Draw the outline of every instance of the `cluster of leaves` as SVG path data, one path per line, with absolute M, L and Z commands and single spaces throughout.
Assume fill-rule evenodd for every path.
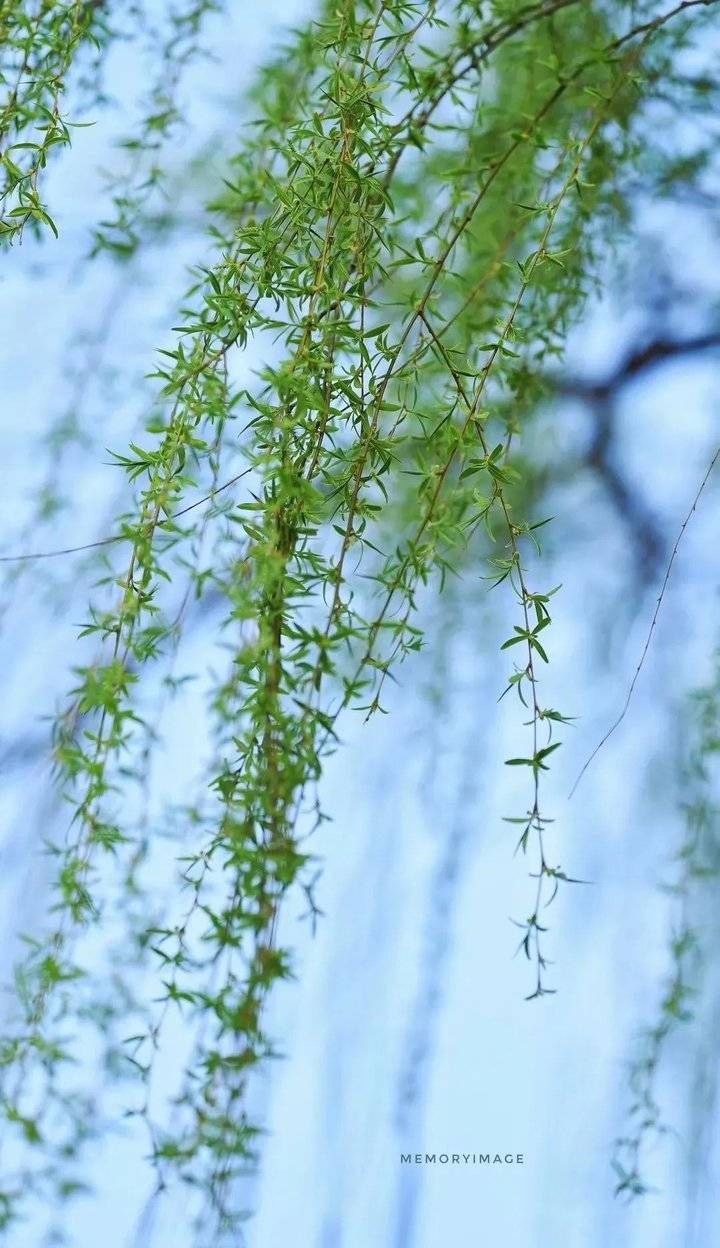
M 223 11 L 219 0 L 188 0 L 146 7 L 141 1 L 117 8 L 103 0 L 36 0 L 6 0 L 0 11 L 0 39 L 2 43 L 0 114 L 0 240 L 7 245 L 20 242 L 27 227 L 37 233 L 47 228 L 57 237 L 58 229 L 43 191 L 44 172 L 53 151 L 70 144 L 72 130 L 85 123 L 69 117 L 64 106 L 69 89 L 74 88 L 77 110 L 90 114 L 109 104 L 103 84 L 103 66 L 111 45 L 129 41 L 147 63 L 150 82 L 132 130 L 116 143 L 127 157 L 123 168 L 109 170 L 106 175 L 110 209 L 94 230 L 93 255 L 108 251 L 121 260 L 131 257 L 139 246 L 144 216 L 157 211 L 167 173 L 167 145 L 181 131 L 184 118 L 180 92 L 186 69 L 203 55 L 202 30 L 210 15 Z
M 92 255 L 107 253 L 124 262 L 135 256 L 154 219 L 168 210 L 171 144 L 182 143 L 186 122 L 181 91 L 187 70 L 205 55 L 203 31 L 209 17 L 222 11 L 223 5 L 217 0 L 185 0 L 156 15 L 145 36 L 150 64 L 150 85 L 142 99 L 138 118 L 117 144 L 125 159 L 121 168 L 106 170 L 106 192 L 110 201 L 108 214 L 99 221 L 94 232 Z
M 546 361 L 558 355 L 597 278 L 606 238 L 623 220 L 622 178 L 647 139 L 644 102 L 710 4 L 590 4 L 582 0 L 424 0 L 332 0 L 264 72 L 252 96 L 258 125 L 237 154 L 214 206 L 215 263 L 197 271 L 180 327 L 157 367 L 158 396 L 143 440 L 115 457 L 135 497 L 117 532 L 130 552 L 121 570 L 112 562 L 83 634 L 98 644 L 55 728 L 54 762 L 72 813 L 66 837 L 51 846 L 56 861 L 57 921 L 18 974 L 19 1019 L 3 1047 L 3 1109 L 27 1142 L 53 1144 L 49 1115 L 65 1110 L 77 1129 L 61 1150 L 61 1171 L 87 1137 L 87 1108 L 69 1100 L 61 1077 L 85 972 L 74 948 L 80 931 L 104 918 L 108 907 L 108 855 L 127 865 L 122 879 L 138 893 L 151 836 L 135 827 L 123 800 L 129 775 L 145 774 L 154 729 L 141 704 L 143 684 L 176 653 L 187 593 L 219 602 L 229 662 L 213 688 L 214 754 L 199 798 L 175 815 L 184 836 L 181 901 L 162 920 L 140 923 L 135 947 L 159 967 L 162 1001 L 132 1036 L 126 1052 L 146 1091 L 135 1113 L 147 1120 L 161 1188 L 173 1169 L 212 1201 L 214 1240 L 236 1226 L 235 1180 L 254 1155 L 256 1130 L 245 1105 L 249 1074 L 274 1052 L 262 1019 L 268 991 L 292 972 L 291 952 L 280 940 L 281 905 L 291 889 L 313 893 L 307 838 L 324 816 L 317 786 L 346 708 L 382 712 L 386 681 L 423 642 L 421 603 L 451 573 L 475 567 L 512 600 L 515 616 L 503 650 L 517 659 L 507 685 L 528 715 L 528 750 L 507 762 L 528 778 L 518 846 L 535 855 L 533 906 L 523 927 L 522 948 L 534 964 L 532 998 L 546 993 L 543 913 L 567 875 L 548 855 L 540 788 L 567 717 L 540 698 L 539 668 L 546 663 L 553 587 L 537 585 L 536 539 L 544 521 L 524 514 L 520 455 L 526 416 L 543 392 Z M 171 1125 L 151 1121 L 149 1085 L 170 1007 L 201 1023 Z M 115 216 L 97 235 L 98 245 L 130 252 L 155 167 L 115 195 Z M 209 483 L 213 497 L 239 480 L 214 536 L 187 516 Z M 6 1220 L 15 1212 L 15 1194 L 49 1178 L 50 1168 L 30 1165 L 6 1191 Z M 139 153 L 174 124 L 172 104 L 147 114 Z M 208 3 L 183 12 L 194 42 Z M 187 45 L 169 40 L 165 49 L 173 77 Z M 245 352 L 267 361 L 251 384 L 242 365 Z M 180 610 L 173 610 L 173 583 L 188 583 Z M 18 192 L 36 194 L 32 174 Z
M 0 40 L 2 44 L 0 119 L 0 237 L 4 243 L 19 242 L 28 225 L 38 230 L 47 227 L 57 236 L 57 229 L 46 204 L 40 181 L 52 149 L 69 144 L 71 124 L 63 111 L 63 96 L 68 84 L 68 77 L 85 45 L 99 47 L 108 34 L 102 4 L 91 0 L 71 0 L 67 3 L 42 0 L 33 5 L 21 0 L 9 0 L 0 7 Z

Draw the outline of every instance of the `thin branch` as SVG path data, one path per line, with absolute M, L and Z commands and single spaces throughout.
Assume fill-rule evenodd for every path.
M 689 509 L 684 518 L 671 552 L 658 598 L 639 661 L 629 687 L 623 708 L 617 718 L 598 743 L 581 769 L 569 793 L 569 798 L 572 798 L 586 772 L 600 751 L 624 720 L 629 708 L 637 682 L 648 654 L 666 592 L 670 577 L 683 537 L 716 465 L 720 459 L 720 445 L 714 453 Z
M 66 555 L 74 554 L 110 545 L 121 541 L 132 540 L 129 534 L 116 534 L 96 541 L 72 547 L 32 553 L 4 555 L 0 556 L 0 563 L 30 561 L 53 558 Z M 248 474 L 253 469 L 247 468 L 200 499 L 179 510 L 166 520 L 157 522 L 159 527 L 176 520 L 213 499 L 219 494 L 228 489 Z
M 590 403 L 605 400 L 612 396 L 625 385 L 650 369 L 660 366 L 668 361 L 720 347 L 720 331 L 710 331 L 685 339 L 659 337 L 651 340 L 644 346 L 633 349 L 610 374 L 601 380 L 592 381 L 580 377 L 560 378 L 553 384 L 556 391 L 564 396 L 576 398 Z

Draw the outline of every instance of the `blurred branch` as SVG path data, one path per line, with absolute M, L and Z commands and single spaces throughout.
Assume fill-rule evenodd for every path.
M 720 330 L 685 338 L 657 337 L 643 346 L 637 346 L 628 353 L 618 366 L 602 379 L 596 380 L 585 379 L 578 376 L 563 378 L 556 383 L 556 391 L 561 395 L 578 398 L 590 404 L 596 404 L 617 398 L 622 389 L 638 377 L 674 359 L 683 359 L 720 346 Z
M 603 377 L 593 379 L 575 375 L 558 378 L 554 385 L 556 395 L 580 400 L 589 407 L 593 426 L 592 435 L 583 462 L 601 481 L 613 505 L 630 532 L 636 552 L 639 575 L 644 584 L 652 579 L 664 559 L 667 544 L 656 518 L 639 492 L 635 483 L 630 481 L 617 454 L 617 403 L 625 387 L 673 360 L 683 360 L 720 347 L 720 331 L 712 331 L 684 338 L 661 335 L 631 349 L 612 370 Z

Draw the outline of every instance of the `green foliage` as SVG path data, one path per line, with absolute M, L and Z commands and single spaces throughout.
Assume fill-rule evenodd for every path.
M 67 3 L 42 0 L 35 4 L 8 1 L 0 8 L 0 38 L 2 42 L 2 66 L 0 108 L 0 161 L 2 168 L 0 187 L 0 235 L 5 243 L 20 242 L 27 227 L 38 230 L 46 226 L 57 236 L 57 229 L 44 201 L 41 182 L 48 159 L 53 150 L 70 142 L 72 124 L 63 111 L 64 95 L 74 63 L 86 44 L 98 47 L 107 33 L 102 4 L 77 0 Z
M 293 973 L 292 951 L 280 942 L 281 908 L 290 890 L 304 889 L 314 913 L 309 835 L 324 817 L 318 788 L 326 757 L 338 747 L 343 711 L 383 712 L 386 681 L 424 643 L 422 603 L 454 573 L 478 571 L 509 604 L 507 690 L 517 699 L 528 745 L 507 763 L 517 771 L 519 849 L 533 856 L 532 901 L 520 944 L 533 966 L 531 998 L 546 994 L 545 911 L 568 874 L 550 857 L 542 787 L 569 717 L 541 695 L 541 674 L 552 654 L 551 612 L 558 587 L 543 586 L 537 544 L 547 520 L 525 512 L 522 448 L 528 417 L 545 394 L 544 367 L 557 358 L 599 278 L 607 246 L 626 220 L 625 176 L 654 142 L 646 102 L 713 5 L 705 0 L 661 10 L 651 4 L 450 0 L 332 1 L 261 75 L 251 96 L 256 125 L 240 141 L 212 204 L 215 259 L 197 270 L 173 338 L 160 352 L 153 376 L 158 390 L 145 437 L 112 455 L 134 498 L 111 541 L 126 551 L 121 567 L 111 561 L 81 632 L 97 642 L 96 659 L 76 669 L 76 685 L 56 724 L 53 761 L 71 813 L 65 838 L 49 847 L 56 860 L 56 920 L 18 973 L 18 1020 L 5 1042 L 3 1106 L 9 1123 L 46 1158 L 8 1181 L 1 1217 L 13 1217 L 17 1194 L 57 1179 L 66 1195 L 76 1190 L 71 1170 L 94 1120 L 62 1080 L 79 1019 L 142 1018 L 121 1059 L 142 1090 L 133 1114 L 146 1120 L 160 1188 L 176 1174 L 202 1191 L 217 1213 L 218 1236 L 236 1226 L 232 1182 L 255 1156 L 257 1130 L 246 1114 L 247 1075 L 274 1054 L 262 1020 L 268 992 Z M 159 923 L 143 907 L 143 871 L 153 837 L 126 809 L 129 780 L 146 778 L 155 734 L 141 697 L 146 683 L 165 663 L 168 694 L 182 681 L 173 668 L 186 601 L 211 594 L 223 605 L 220 631 L 229 659 L 212 692 L 216 750 L 195 803 L 167 816 L 184 834 L 179 896 Z M 85 43 L 102 47 L 110 27 L 105 5 L 3 5 L 12 65 L 4 110 L 5 235 L 18 242 L 28 222 L 52 225 L 39 188 L 48 152 L 71 135 L 60 111 L 61 92 Z M 167 69 L 128 148 L 132 164 L 111 186 L 112 213 L 97 227 L 93 247 L 124 259 L 135 253 L 162 177 L 162 143 L 175 132 L 177 75 L 201 44 L 200 26 L 212 3 L 173 10 L 160 59 Z M 135 956 L 156 975 L 159 1001 L 143 1013 L 125 986 L 114 1009 L 99 1007 L 92 980 L 74 958 L 78 934 L 118 904 L 113 889 L 130 895 Z M 153 1121 L 149 1084 L 170 1010 L 201 1025 L 170 1127 Z M 237 369 L 244 352 L 265 361 L 252 383 Z M 199 503 L 210 504 L 201 523 L 184 519 Z M 188 585 L 179 612 L 171 591 L 178 582 Z M 60 1130 L 64 1142 L 52 1166 L 47 1159 Z

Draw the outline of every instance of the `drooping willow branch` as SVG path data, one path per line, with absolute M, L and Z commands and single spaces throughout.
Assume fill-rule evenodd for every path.
M 24 967 L 21 1019 L 7 1044 L 6 1114 L 31 1135 L 41 1119 L 24 1102 L 23 1077 L 43 1049 L 45 1103 L 62 1105 L 61 1065 L 72 1004 L 63 986 L 83 973 L 78 934 L 101 918 L 108 890 L 103 850 L 124 859 L 135 852 L 132 822 L 122 812 L 123 778 L 151 737 L 139 700 L 143 685 L 177 643 L 179 614 L 171 605 L 173 577 L 181 567 L 201 595 L 210 584 L 224 603 L 223 635 L 231 647 L 228 669 L 213 687 L 214 751 L 203 792 L 184 807 L 183 879 L 192 901 L 139 932 L 138 945 L 159 963 L 163 999 L 133 1036 L 130 1057 L 147 1088 L 171 1002 L 206 1023 L 182 1081 L 175 1128 L 150 1122 L 154 1159 L 163 1176 L 172 1165 L 210 1196 L 225 1229 L 233 1230 L 232 1181 L 252 1154 L 256 1128 L 245 1112 L 248 1075 L 273 1052 L 262 1021 L 266 994 L 291 971 L 291 951 L 282 945 L 282 902 L 308 876 L 307 836 L 324 816 L 318 786 L 347 709 L 381 711 L 386 679 L 423 642 L 422 599 L 451 572 L 476 568 L 512 592 L 520 615 L 503 648 L 524 657 L 508 681 L 529 717 L 530 750 L 508 761 L 530 780 L 519 846 L 536 846 L 534 902 L 521 943 L 534 964 L 533 998 L 544 994 L 543 913 L 566 874 L 551 862 L 539 785 L 558 743 L 551 735 L 566 717 L 539 699 L 538 663 L 545 661 L 552 589 L 539 590 L 531 552 L 542 522 L 526 514 L 517 457 L 534 399 L 537 361 L 558 354 L 598 274 L 601 230 L 611 230 L 622 209 L 619 180 L 644 130 L 643 94 L 687 36 L 670 20 L 708 6 L 696 0 L 663 12 L 644 10 L 628 32 L 624 5 L 583 5 L 567 0 L 527 5 L 342 1 L 328 5 L 263 77 L 255 96 L 261 125 L 233 163 L 218 209 L 216 262 L 197 275 L 179 331 L 155 372 L 161 389 L 145 444 L 116 458 L 137 496 L 118 533 L 130 548 L 124 568 L 113 570 L 115 606 L 92 607 L 87 632 L 100 656 L 84 665 L 55 735 L 54 760 L 73 815 L 65 839 L 56 845 L 59 920 Z M 184 501 L 195 488 L 204 502 L 247 474 L 243 501 L 229 509 L 205 570 L 184 558 L 194 527 L 178 523 L 200 504 Z M 267 361 L 251 384 L 235 376 L 240 356 Z M 136 1114 L 150 1120 L 148 1094 Z
M 720 723 L 720 687 L 716 655 L 714 672 L 708 684 L 693 695 L 694 741 L 684 767 L 690 795 L 682 805 L 682 833 L 674 857 L 674 877 L 666 888 L 671 897 L 671 924 L 667 944 L 668 965 L 653 1022 L 642 1030 L 629 1071 L 630 1099 L 624 1133 L 616 1140 L 613 1161 L 618 1193 L 630 1199 L 651 1190 L 646 1173 L 649 1147 L 668 1132 L 658 1086 L 663 1061 L 671 1038 L 679 1030 L 693 1024 L 700 1002 L 703 980 L 707 975 L 710 950 L 708 924 L 703 922 L 703 910 L 713 903 L 720 866 L 718 838 L 718 809 L 714 794 Z

